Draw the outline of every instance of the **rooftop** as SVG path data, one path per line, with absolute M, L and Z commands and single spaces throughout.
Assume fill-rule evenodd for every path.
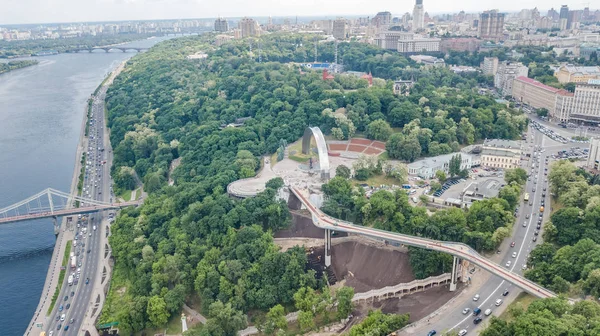
M 600 75 L 600 67 L 598 66 L 581 66 L 567 65 L 563 67 L 562 66 L 561 70 L 564 69 L 570 73 L 580 73 L 584 75 Z
M 481 153 L 483 155 L 499 156 L 504 157 L 518 157 L 521 155 L 518 153 L 503 149 L 494 149 L 484 148 Z
M 486 139 L 483 144 L 483 148 L 496 148 L 503 149 L 501 148 L 508 149 L 521 149 L 521 144 L 519 141 L 500 139 Z
M 407 167 L 415 169 L 423 167 L 432 167 L 442 165 L 448 163 L 453 156 L 460 154 L 464 158 L 467 156 L 471 158 L 471 155 L 457 152 L 455 153 L 446 154 L 433 157 L 425 158 L 408 164 Z
M 555 93 L 560 91 L 561 90 L 553 87 L 551 87 L 533 79 L 527 77 L 521 76 L 520 76 L 515 79 L 517 80 L 528 84 L 533 85 L 544 90 L 549 91 Z
M 480 182 L 474 182 L 468 185 L 463 191 L 464 196 L 474 197 L 479 198 L 492 198 L 498 195 L 501 184 L 500 182 L 496 180 L 491 179 Z

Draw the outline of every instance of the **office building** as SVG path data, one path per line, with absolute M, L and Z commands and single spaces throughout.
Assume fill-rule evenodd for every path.
M 564 6 L 561 6 L 559 17 L 559 27 L 561 31 L 567 30 L 568 19 L 569 15 L 569 9 L 567 5 L 562 5 Z
M 334 38 L 339 39 L 337 40 L 342 40 L 346 39 L 347 33 L 347 24 L 346 19 L 340 18 L 339 18 L 333 21 L 333 31 L 332 33 Z
M 473 52 L 477 50 L 479 46 L 480 42 L 477 38 L 445 38 L 441 40 L 440 47 L 440 51 L 447 53 L 450 51 Z
M 414 38 L 414 34 L 412 33 L 402 31 L 400 26 L 396 26 L 389 28 L 391 29 L 378 34 L 378 36 L 374 39 L 374 43 L 378 46 L 383 49 L 394 50 L 398 51 L 398 41 L 411 40 Z
M 412 31 L 416 31 L 420 30 L 424 28 L 424 13 L 425 15 L 423 4 L 423 0 L 416 0 L 415 6 L 414 7 L 413 12 Z
M 490 75 L 495 76 L 498 70 L 498 67 L 499 61 L 497 57 L 485 57 L 484 60 L 481 65 L 482 72 L 486 75 Z
M 494 139 L 492 140 L 485 140 L 482 146 L 481 157 L 481 165 L 485 167 L 508 169 L 513 169 L 519 167 L 520 160 L 522 153 L 521 145 L 519 142 L 510 140 L 502 140 Z
M 440 45 L 441 39 L 437 38 L 426 38 L 418 37 L 411 40 L 402 40 L 398 41 L 397 51 L 401 53 L 409 54 L 413 53 L 436 52 L 440 50 Z
M 255 20 L 250 18 L 244 17 L 239 21 L 238 26 L 241 32 L 241 38 L 244 38 L 252 36 L 259 36 L 260 34 L 260 29 L 256 21 Z
M 512 97 L 516 100 L 537 109 L 546 108 L 551 116 L 554 117 L 556 113 L 557 103 L 557 98 L 562 95 L 571 96 L 571 94 L 567 91 L 551 87 L 533 79 L 526 77 L 518 77 L 513 81 L 512 90 Z M 558 109 L 563 109 L 562 102 Z
M 588 168 L 598 170 L 600 167 L 599 168 L 600 162 L 600 139 L 596 138 L 592 138 L 590 142 L 589 152 L 588 155 L 587 166 Z
M 560 67 L 558 71 L 556 71 L 554 75 L 560 83 L 567 83 L 571 82 L 580 83 L 586 83 L 592 79 L 600 79 L 600 66 L 583 66 L 565 65 Z
M 377 13 L 375 17 L 372 20 L 372 24 L 377 27 L 386 27 L 392 24 L 392 15 L 390 12 L 386 11 L 387 12 L 381 12 Z
M 494 78 L 494 85 L 503 96 L 512 95 L 512 90 L 513 80 L 518 77 L 527 77 L 528 73 L 528 67 L 519 62 L 503 62 L 498 65 L 498 69 L 496 74 Z
M 229 29 L 228 22 L 226 19 L 222 18 L 217 18 L 214 23 L 214 30 L 217 32 L 227 32 Z
M 452 153 L 423 159 L 410 163 L 407 166 L 409 175 L 418 176 L 424 179 L 429 179 L 434 178 L 437 171 L 442 171 L 449 174 L 449 164 L 451 159 L 456 155 L 461 155 L 461 163 L 460 170 L 469 169 L 473 166 L 473 158 L 471 154 L 461 153 Z
M 504 13 L 500 13 L 496 10 L 492 10 L 483 12 L 480 16 L 479 25 L 479 31 L 478 35 L 481 39 L 492 40 L 497 41 L 503 38 L 504 23 L 505 15 Z
M 589 80 L 588 83 L 582 84 L 578 84 L 576 87 L 569 116 L 569 120 L 574 120 L 587 122 L 600 123 L 600 80 L 596 79 L 597 80 Z

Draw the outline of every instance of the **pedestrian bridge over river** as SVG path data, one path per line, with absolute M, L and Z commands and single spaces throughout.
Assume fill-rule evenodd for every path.
M 77 195 L 73 195 L 50 188 L 48 188 L 26 199 L 4 208 L 0 209 L 0 224 L 4 224 L 35 219 L 46 218 L 55 218 L 61 216 L 67 216 L 80 214 L 91 213 L 107 210 L 114 210 L 130 206 L 138 206 L 143 202 L 142 200 L 118 203 L 111 203 L 85 198 Z

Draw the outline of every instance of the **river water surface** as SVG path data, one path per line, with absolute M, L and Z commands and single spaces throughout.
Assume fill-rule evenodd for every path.
M 92 53 L 64 54 L 36 58 L 41 64 L 0 75 L 0 208 L 13 204 L 49 187 L 69 192 L 75 161 L 75 156 L 87 99 L 107 74 L 121 62 L 135 55 L 131 53 L 97 51 Z M 55 240 L 51 219 L 0 225 L 0 334 L 4 336 L 15 336 L 23 334 L 37 306 L 45 279 Z M 166 38 L 154 38 L 148 40 L 133 42 L 123 46 L 148 47 Z

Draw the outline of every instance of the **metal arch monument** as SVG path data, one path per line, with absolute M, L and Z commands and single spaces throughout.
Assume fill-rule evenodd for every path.
M 330 165 L 328 155 L 327 145 L 323 134 L 319 127 L 307 127 L 305 130 L 302 141 L 302 154 L 309 154 L 311 138 L 314 136 L 317 145 L 317 149 L 319 157 L 319 169 L 321 176 L 322 180 L 328 180 L 330 177 Z

